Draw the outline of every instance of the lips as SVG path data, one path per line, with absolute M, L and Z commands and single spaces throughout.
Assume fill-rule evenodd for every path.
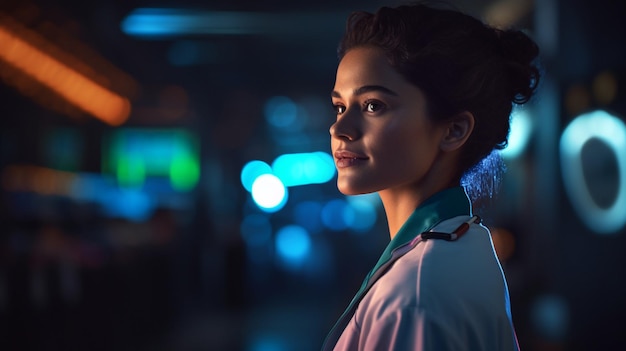
M 334 153 L 336 163 L 338 168 L 342 168 L 354 166 L 358 165 L 368 160 L 368 157 L 364 155 L 346 150 L 339 150 Z

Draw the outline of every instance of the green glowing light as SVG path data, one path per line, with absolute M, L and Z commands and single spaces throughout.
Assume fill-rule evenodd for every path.
M 118 156 L 116 173 L 119 184 L 128 187 L 138 187 L 142 186 L 145 180 L 146 172 L 145 166 L 143 160 L 139 157 L 130 154 L 128 155 L 122 155 Z
M 181 129 L 155 129 L 133 128 L 122 128 L 117 130 L 105 140 L 103 159 L 103 172 L 114 174 L 117 178 L 119 185 L 123 187 L 142 187 L 147 177 L 168 177 L 173 190 L 182 192 L 192 190 L 198 183 L 200 176 L 200 170 L 197 138 L 191 132 Z
M 195 158 L 188 154 L 181 154 L 173 158 L 170 167 L 170 180 L 173 188 L 179 191 L 188 191 L 194 188 L 198 182 L 200 175 L 200 168 L 196 156 Z

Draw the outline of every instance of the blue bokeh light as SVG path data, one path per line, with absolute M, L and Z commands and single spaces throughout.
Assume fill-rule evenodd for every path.
M 148 194 L 138 189 L 112 189 L 100 195 L 104 213 L 108 216 L 123 218 L 139 222 L 147 220 L 152 215 L 155 205 L 155 204 Z
M 352 212 L 352 210 L 347 203 L 347 202 L 341 199 L 334 199 L 325 204 L 322 210 L 321 215 L 322 221 L 325 226 L 331 230 L 336 231 L 340 231 L 348 229 L 348 223 L 346 223 L 346 219 L 350 219 L 350 215 L 351 214 L 346 214 L 347 211 Z M 351 215 L 354 216 L 354 212 Z
M 293 267 L 296 267 L 306 260 L 309 255 L 311 248 L 311 240 L 308 232 L 302 227 L 295 225 L 288 225 L 279 230 L 276 235 L 276 251 L 279 256 L 284 262 Z
M 324 226 L 333 231 L 351 230 L 355 233 L 363 233 L 372 229 L 378 218 L 376 205 L 380 202 L 377 194 L 367 194 L 365 195 L 351 196 L 347 197 L 347 201 L 343 199 L 335 199 L 328 202 L 324 205 L 321 211 L 321 219 Z
M 275 212 L 283 208 L 287 201 L 288 195 L 286 188 L 279 178 L 271 174 L 263 174 L 258 176 L 252 185 L 252 192 L 251 190 L 252 197 L 256 205 L 265 212 Z
M 242 169 L 240 176 L 241 183 L 248 192 L 252 192 L 252 186 L 255 180 L 260 176 L 264 174 L 271 174 L 272 170 L 270 166 L 266 163 L 258 160 L 254 160 L 247 163 Z
M 594 232 L 604 234 L 617 233 L 626 223 L 626 124 L 618 118 L 604 111 L 598 110 L 578 116 L 566 127 L 561 137 L 560 144 L 561 165 L 562 175 L 566 191 L 573 207 L 586 225 Z M 587 182 L 584 175 L 582 160 L 582 150 L 585 144 L 594 137 L 607 145 L 616 156 L 619 176 L 617 195 L 615 200 L 611 206 L 607 208 L 600 207 L 591 196 Z
M 264 29 L 263 23 L 267 19 L 254 13 L 219 11 L 203 11 L 167 8 L 138 8 L 131 12 L 121 23 L 121 29 L 127 35 L 145 38 L 152 38 L 169 37 L 184 34 L 227 34 L 231 35 L 256 33 Z
M 362 195 L 358 196 L 352 196 L 348 197 L 348 203 L 352 211 L 345 211 L 344 214 L 344 219 L 350 229 L 357 233 L 362 233 L 371 230 L 377 220 L 377 215 L 376 208 L 370 199 Z M 346 214 L 347 212 L 351 212 L 353 214 Z
M 142 9 L 137 9 L 130 14 L 122 21 L 121 26 L 122 31 L 128 35 L 141 36 L 161 36 L 175 34 L 184 30 L 190 26 L 191 22 L 187 12 L 168 9 L 153 9 L 146 8 Z
M 267 122 L 273 127 L 282 128 L 292 127 L 296 123 L 298 115 L 298 107 L 292 100 L 284 96 L 275 96 L 267 101 L 264 110 Z
M 555 295 L 545 295 L 539 297 L 534 302 L 531 309 L 531 320 L 538 333 L 549 340 L 554 341 L 560 341 L 564 340 L 567 334 L 569 317 L 569 310 L 568 306 L 562 297 Z
M 311 153 L 303 153 L 285 154 L 276 158 L 272 165 L 273 172 L 287 187 L 311 184 L 319 184 L 327 182 L 333 179 L 336 171 L 333 158 L 328 153 L 322 152 L 313 152 Z

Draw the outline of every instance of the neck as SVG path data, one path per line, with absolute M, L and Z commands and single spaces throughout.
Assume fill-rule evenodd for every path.
M 419 205 L 437 192 L 445 188 L 434 189 L 430 192 L 419 192 L 399 191 L 401 190 L 396 191 L 389 189 L 379 192 L 385 211 L 389 228 L 390 238 L 393 239 L 402 226 Z
M 415 210 L 418 207 L 426 200 L 438 192 L 451 187 L 459 186 L 460 182 L 458 179 L 451 179 L 435 175 L 446 174 L 436 169 L 431 169 L 430 175 L 425 176 L 418 184 L 409 184 L 399 187 L 386 189 L 379 191 L 379 195 L 382 201 L 385 211 L 388 223 L 390 238 L 393 239 L 402 226 Z

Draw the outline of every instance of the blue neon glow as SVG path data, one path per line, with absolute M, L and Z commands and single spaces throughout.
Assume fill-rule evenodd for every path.
M 277 14 L 246 12 L 212 11 L 204 11 L 180 9 L 154 8 L 140 8 L 133 11 L 121 22 L 121 30 L 128 35 L 142 37 L 157 37 L 172 36 L 184 34 L 209 34 L 230 35 L 275 33 L 281 30 L 279 23 L 284 25 L 286 20 Z
M 511 116 L 511 120 L 510 133 L 508 139 L 508 145 L 505 149 L 501 151 L 501 156 L 506 159 L 512 159 L 521 155 L 525 150 L 533 130 L 533 122 L 526 110 L 515 108 Z
M 148 181 L 145 188 L 119 188 L 116 182 L 113 178 L 98 174 L 82 173 L 77 173 L 71 185 L 68 195 L 77 200 L 82 202 L 93 203 L 97 203 L 105 216 L 116 218 L 122 218 L 137 222 L 144 221 L 150 218 L 157 206 L 156 194 L 154 190 L 157 186 L 153 183 L 158 183 L 166 186 L 169 190 L 169 194 L 175 191 L 169 186 L 169 182 L 159 182 L 154 179 Z M 167 193 L 167 190 L 163 190 L 162 193 Z
M 278 157 L 272 164 L 272 168 L 273 172 L 287 187 L 311 184 L 319 184 L 327 182 L 334 178 L 335 172 L 334 160 L 328 153 L 322 152 L 314 152 L 310 153 L 305 153 L 285 154 Z
M 114 217 L 124 218 L 135 221 L 146 221 L 153 212 L 155 204 L 148 194 L 140 190 L 132 189 L 119 189 L 116 191 L 111 191 L 112 189 L 101 195 L 100 199 L 100 203 L 104 212 L 107 216 Z
M 289 263 L 298 264 L 302 263 L 309 255 L 311 248 L 311 240 L 307 231 L 302 227 L 295 225 L 289 225 L 279 230 L 276 235 L 276 250 L 279 256 L 285 261 Z
M 288 196 L 287 190 L 279 178 L 271 174 L 263 174 L 256 178 L 253 184 L 251 193 L 254 201 L 260 209 L 266 212 L 275 212 L 281 209 L 286 203 Z
M 323 208 L 321 213 L 322 223 L 329 229 L 335 231 L 340 231 L 348 229 L 348 224 L 345 220 L 354 217 L 353 209 L 347 204 L 347 202 L 341 199 L 334 199 L 325 204 Z
M 240 176 L 241 183 L 248 192 L 252 192 L 252 185 L 256 179 L 260 176 L 264 174 L 271 174 L 272 170 L 270 166 L 266 163 L 258 160 L 254 160 L 247 163 L 242 169 Z
M 595 232 L 607 234 L 619 231 L 626 223 L 626 125 L 618 118 L 604 111 L 594 111 L 575 118 L 566 128 L 562 134 L 560 144 L 561 166 L 564 185 L 573 207 L 586 225 Z M 619 176 L 617 195 L 613 205 L 606 209 L 599 207 L 590 194 L 584 175 L 581 155 L 583 147 L 591 138 L 596 138 L 605 143 L 615 154 L 617 160 Z
M 211 35 L 245 35 L 249 34 L 266 35 L 305 35 L 312 36 L 327 33 L 334 33 L 341 28 L 331 25 L 319 26 L 319 21 L 323 19 L 330 23 L 339 24 L 345 16 L 344 12 L 327 13 L 329 12 L 312 13 L 308 11 L 287 13 L 281 12 L 270 13 L 250 12 L 216 11 L 203 11 L 188 9 L 156 8 L 138 8 L 127 15 L 120 25 L 123 32 L 131 36 L 146 38 L 170 37 L 180 35 L 198 34 Z
M 292 100 L 284 96 L 277 96 L 268 100 L 265 106 L 264 111 L 267 122 L 271 125 L 278 128 L 284 128 L 292 126 L 296 122 L 298 115 L 298 107 Z
M 377 215 L 376 208 L 370 199 L 363 196 L 362 194 L 358 196 L 352 196 L 348 197 L 348 201 L 351 211 L 344 211 L 344 219 L 349 228 L 358 233 L 366 232 L 372 229 L 377 220 Z

